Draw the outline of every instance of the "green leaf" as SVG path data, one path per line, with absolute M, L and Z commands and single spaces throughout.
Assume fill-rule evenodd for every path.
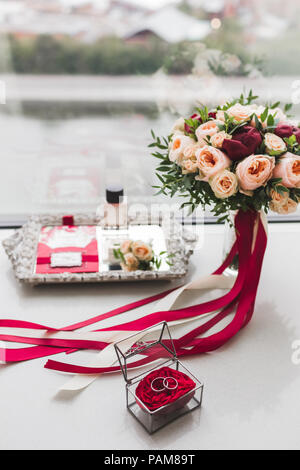
M 267 126 L 270 127 L 274 126 L 275 121 L 274 116 L 270 114 L 268 117 L 267 122 Z
M 267 106 L 264 111 L 261 115 L 261 121 L 264 122 L 265 122 L 266 118 L 267 119 L 269 111 L 269 109 Z
M 293 106 L 293 104 L 291 103 L 287 103 L 286 105 L 285 103 L 284 109 L 285 113 L 291 110 Z
M 280 105 L 280 101 L 277 101 L 277 102 L 271 105 L 270 108 L 270 109 L 274 109 L 279 107 Z

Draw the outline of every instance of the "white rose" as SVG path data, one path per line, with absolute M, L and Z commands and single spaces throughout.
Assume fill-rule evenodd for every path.
M 183 117 L 180 117 L 175 123 L 173 127 L 172 132 L 174 134 L 176 133 L 180 133 L 184 134 L 185 128 L 185 121 Z
M 285 152 L 287 149 L 286 145 L 283 139 L 275 134 L 271 133 L 266 133 L 264 142 L 268 151 L 266 152 L 272 155 L 279 155 Z
M 270 114 L 274 115 L 275 113 L 275 119 L 279 120 L 279 124 L 281 124 L 287 121 L 287 117 L 285 113 L 281 110 L 283 109 L 277 107 L 271 110 L 270 109 Z
M 216 118 L 218 121 L 225 122 L 225 115 L 224 111 L 220 110 L 218 112 L 217 110 L 216 117 Z
M 253 113 L 253 108 L 249 105 L 242 105 L 239 103 L 237 103 L 227 110 L 227 114 L 231 117 L 233 117 L 235 121 L 239 122 L 244 122 L 248 121 Z

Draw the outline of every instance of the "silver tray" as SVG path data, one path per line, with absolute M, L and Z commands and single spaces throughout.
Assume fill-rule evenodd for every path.
M 160 217 L 150 223 L 148 219 L 139 214 L 129 220 L 129 227 L 144 226 L 146 231 L 148 225 L 159 225 L 163 232 L 165 245 L 168 253 L 172 255 L 172 266 L 164 267 L 159 270 L 126 272 L 121 270 L 108 271 L 104 270 L 94 273 L 75 273 L 65 272 L 57 274 L 39 274 L 35 273 L 37 248 L 42 227 L 61 225 L 63 214 L 33 216 L 22 228 L 16 230 L 14 234 L 3 241 L 3 247 L 10 260 L 17 279 L 33 286 L 46 283 L 111 282 L 157 280 L 171 280 L 183 277 L 187 274 L 189 259 L 193 251 L 197 238 L 194 233 L 187 230 L 172 217 Z M 74 225 L 90 225 L 101 226 L 101 219 L 96 214 L 74 214 Z

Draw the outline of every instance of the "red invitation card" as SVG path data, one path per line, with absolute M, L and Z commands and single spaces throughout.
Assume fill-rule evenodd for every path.
M 69 272 L 76 273 L 99 272 L 99 266 L 98 244 L 95 226 L 83 226 L 64 225 L 60 226 L 44 226 L 41 230 L 37 253 L 36 274 L 45 274 Z

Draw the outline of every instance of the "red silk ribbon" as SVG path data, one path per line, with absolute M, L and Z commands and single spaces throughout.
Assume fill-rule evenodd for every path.
M 223 265 L 212 274 L 222 274 L 231 263 L 235 256 L 239 255 L 239 272 L 233 288 L 226 294 L 214 300 L 186 308 L 152 313 L 136 320 L 95 331 L 140 331 L 163 321 L 169 322 L 197 317 L 202 315 L 220 310 L 216 316 L 178 339 L 173 340 L 178 357 L 198 354 L 211 351 L 221 347 L 240 331 L 252 319 L 262 265 L 267 243 L 267 235 L 260 216 L 257 212 L 251 211 L 245 212 L 239 211 L 235 221 L 237 240 Z M 70 332 L 96 323 L 163 298 L 175 289 L 156 295 L 124 306 L 79 323 L 58 329 L 34 323 L 15 320 L 0 320 L 0 327 L 24 329 L 24 336 L 8 335 L 0 335 L 0 340 L 36 345 L 29 348 L 1 350 L 7 362 L 16 362 L 43 357 L 64 352 L 73 352 L 79 349 L 90 349 L 103 350 L 109 343 L 93 340 L 51 338 L 51 334 L 42 338 L 26 337 L 26 329 L 39 330 L 48 330 L 48 332 Z M 118 366 L 106 367 L 87 367 L 68 364 L 58 361 L 48 360 L 46 368 L 69 373 L 90 374 L 97 374 L 121 370 Z M 219 332 L 203 338 L 198 338 L 226 317 L 235 311 L 233 318 L 229 324 Z M 143 360 L 129 366 L 134 367 L 153 361 L 153 358 L 145 356 Z

